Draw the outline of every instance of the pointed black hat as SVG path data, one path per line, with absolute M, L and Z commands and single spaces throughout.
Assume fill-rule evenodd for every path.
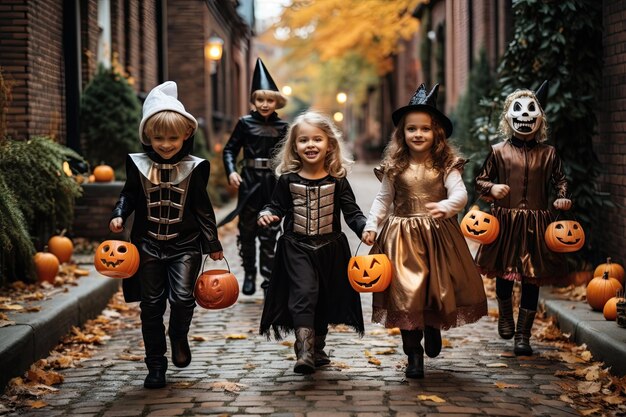
M 259 90 L 267 90 L 279 92 L 278 88 L 267 69 L 260 58 L 257 58 L 256 66 L 255 67 L 252 81 L 251 94 Z
M 548 80 L 544 80 L 544 81 L 535 93 L 535 95 L 541 106 L 544 110 L 545 112 L 545 107 L 547 103 L 547 98 L 549 86 L 549 82 Z
M 425 84 L 422 83 L 411 98 L 408 105 L 395 110 L 392 114 L 392 119 L 396 127 L 404 115 L 410 112 L 417 111 L 425 111 L 437 117 L 439 122 L 443 128 L 447 137 L 451 136 L 453 129 L 452 124 L 448 117 L 436 108 L 436 103 L 439 85 L 440 84 L 435 84 L 431 91 L 427 94 Z

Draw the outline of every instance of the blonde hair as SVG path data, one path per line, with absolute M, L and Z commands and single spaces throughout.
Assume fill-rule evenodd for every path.
M 345 157 L 345 152 L 341 133 L 327 115 L 314 111 L 307 111 L 297 117 L 291 125 L 285 138 L 281 143 L 280 147 L 273 159 L 273 165 L 277 176 L 286 173 L 292 173 L 299 172 L 302 168 L 302 161 L 296 150 L 296 142 L 301 124 L 306 123 L 322 130 L 328 138 L 329 144 L 328 151 L 325 158 L 324 165 L 325 170 L 332 176 L 338 178 L 346 177 L 348 171 L 347 167 L 354 162 L 350 159 Z
M 410 161 L 410 154 L 404 133 L 404 129 L 406 122 L 406 116 L 413 112 L 409 112 L 401 118 L 396 128 L 393 132 L 390 140 L 385 149 L 383 159 L 381 163 L 381 169 L 393 180 L 400 173 L 408 168 Z M 428 114 L 431 119 L 431 125 L 433 133 L 433 143 L 430 151 L 433 167 L 443 172 L 448 168 L 456 158 L 456 150 L 447 142 L 445 131 L 436 116 L 425 110 L 418 110 L 415 112 L 422 112 Z
M 157 135 L 163 135 L 172 132 L 181 133 L 179 134 L 185 133 L 190 130 L 193 131 L 194 127 L 193 123 L 188 118 L 177 112 L 164 110 L 154 114 L 145 122 L 143 132 L 144 137 L 149 141 L 153 137 Z
M 281 93 L 277 91 L 269 90 L 257 90 L 251 93 L 251 103 L 254 105 L 256 98 L 260 98 L 261 99 L 266 98 L 270 98 L 275 100 L 276 104 L 276 109 L 284 108 L 287 102 L 287 98 Z
M 525 89 L 520 89 L 508 95 L 505 101 L 501 116 L 498 130 L 502 135 L 505 140 L 509 140 L 514 134 L 514 132 L 506 118 L 508 110 L 514 100 L 521 97 L 529 97 L 535 99 L 539 103 L 539 101 L 533 91 Z M 542 107 L 540 103 L 539 107 L 541 111 L 541 126 L 538 132 L 535 133 L 535 140 L 538 142 L 545 142 L 548 138 L 548 124 L 544 109 Z

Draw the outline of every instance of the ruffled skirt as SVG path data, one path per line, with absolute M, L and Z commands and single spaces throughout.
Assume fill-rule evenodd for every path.
M 551 284 L 558 281 L 567 274 L 566 257 L 562 254 L 553 252 L 547 248 L 544 237 L 547 226 L 553 221 L 552 214 L 547 210 L 511 209 L 494 206 L 491 213 L 500 221 L 500 234 L 493 243 L 481 246 L 477 254 L 476 261 L 480 272 L 490 277 L 500 277 L 511 280 L 524 281 L 541 285 Z
M 373 308 L 372 321 L 383 324 L 388 328 L 398 327 L 405 330 L 422 329 L 426 326 L 445 329 L 474 322 L 487 314 L 487 302 L 482 280 L 477 270 L 456 218 L 436 220 L 428 215 L 417 215 L 409 217 L 391 216 L 384 226 L 372 253 L 385 253 L 390 259 L 393 266 L 393 278 L 387 290 L 373 295 Z

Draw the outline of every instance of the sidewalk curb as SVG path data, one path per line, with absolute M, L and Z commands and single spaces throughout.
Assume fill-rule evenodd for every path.
M 35 313 L 19 313 L 11 314 L 10 319 L 16 322 L 16 325 L 0 328 L 0 388 L 3 389 L 11 378 L 21 375 L 36 361 L 49 355 L 50 350 L 59 343 L 60 338 L 66 334 L 74 326 L 81 326 L 86 320 L 96 317 L 104 308 L 111 297 L 119 289 L 119 281 L 105 278 L 101 276 L 91 267 L 89 276 L 80 278 L 79 285 L 69 288 L 67 293 L 63 293 L 41 303 L 42 309 Z
M 587 303 L 583 302 L 557 299 L 542 290 L 541 297 L 548 315 L 556 318 L 561 332 L 569 334 L 569 339 L 578 344 L 586 344 L 593 355 L 594 360 L 603 361 L 605 366 L 611 366 L 611 373 L 618 376 L 626 376 L 626 329 L 620 327 L 613 321 L 605 320 L 603 314 L 592 310 Z

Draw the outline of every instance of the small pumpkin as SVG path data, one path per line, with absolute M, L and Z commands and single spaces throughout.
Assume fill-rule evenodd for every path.
M 587 302 L 594 310 L 601 311 L 608 300 L 614 296 L 618 291 L 622 291 L 623 289 L 622 285 L 615 278 L 609 277 L 608 272 L 605 271 L 602 276 L 598 276 L 592 279 L 588 285 L 586 291 Z
M 194 296 L 198 305 L 207 309 L 223 309 L 231 306 L 237 301 L 239 293 L 239 286 L 236 278 L 229 270 L 219 269 L 205 271 L 201 274 L 196 281 L 194 289 Z
M 39 283 L 45 281 L 50 283 L 54 283 L 55 278 L 59 271 L 59 266 L 60 266 L 58 258 L 53 254 L 45 251 L 43 252 L 37 252 L 33 258 L 38 279 Z
M 461 221 L 461 229 L 464 236 L 472 240 L 482 244 L 489 244 L 496 240 L 499 233 L 500 227 L 498 219 L 494 216 L 488 213 L 481 211 L 477 205 L 473 205 Z
M 139 253 L 135 245 L 129 242 L 118 240 L 108 240 L 101 243 L 96 250 L 94 257 L 94 266 L 99 273 L 112 278 L 128 278 L 133 276 L 138 270 L 140 258 Z
M 601 276 L 606 271 L 610 277 L 617 279 L 624 286 L 625 271 L 623 267 L 619 264 L 615 263 L 611 261 L 611 257 L 608 257 L 606 263 L 598 265 L 595 270 L 594 276 Z
M 547 247 L 554 252 L 563 253 L 574 252 L 580 250 L 583 246 L 585 242 L 585 235 L 581 225 L 577 221 L 571 220 L 561 220 L 550 223 L 546 229 L 544 237 Z
M 355 291 L 360 292 L 382 292 L 388 287 L 391 281 L 392 273 L 391 263 L 386 254 L 371 254 L 351 257 L 348 264 L 348 276 L 350 284 Z
M 115 177 L 113 168 L 111 166 L 102 164 L 95 167 L 93 171 L 93 175 L 96 182 L 109 182 L 113 181 Z
M 72 256 L 74 247 L 72 240 L 65 236 L 65 229 L 60 234 L 51 237 L 48 242 L 48 248 L 49 252 L 55 255 L 58 259 L 60 263 L 64 263 L 69 262 Z
M 603 314 L 605 319 L 609 321 L 615 321 L 617 317 L 617 304 L 622 298 L 615 297 L 611 297 L 605 304 L 603 310 Z

